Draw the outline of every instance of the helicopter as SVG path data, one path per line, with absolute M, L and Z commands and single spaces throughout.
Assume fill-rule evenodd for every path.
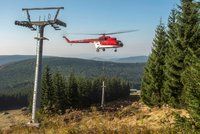
M 114 37 L 108 36 L 109 35 L 113 35 L 117 34 L 128 33 L 137 31 L 139 30 L 127 30 L 129 31 L 124 31 L 109 33 L 101 33 L 93 34 L 77 33 L 70 33 L 73 34 L 90 35 L 100 35 L 100 37 L 96 38 L 87 39 L 77 40 L 70 40 L 65 36 L 62 37 L 70 44 L 85 43 L 91 43 L 95 45 L 96 51 L 97 52 L 101 51 L 100 50 L 104 51 L 109 48 L 113 48 L 115 53 L 116 51 L 117 53 L 117 48 L 120 48 L 124 46 L 124 45 L 121 41 Z

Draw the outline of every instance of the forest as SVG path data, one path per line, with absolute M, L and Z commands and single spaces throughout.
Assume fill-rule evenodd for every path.
M 53 57 L 50 58 L 44 58 L 43 62 L 44 64 L 43 73 L 46 67 L 45 66 L 49 65 L 52 73 L 60 72 L 58 73 L 62 74 L 67 80 L 70 75 L 73 72 L 76 77 L 80 77 L 83 79 L 93 79 L 104 76 L 107 78 L 111 78 L 116 77 L 130 83 L 130 87 L 139 89 L 140 83 L 140 79 L 143 71 L 144 63 L 118 63 L 98 61 L 80 59 L 76 58 L 69 58 Z M 34 71 L 35 61 L 33 58 L 28 60 L 13 63 L 3 66 L 0 70 L 0 98 L 4 100 L 10 98 L 9 101 L 11 103 L 4 103 L 4 101 L 1 101 L 2 104 L 0 109 L 6 109 L 19 108 L 25 106 L 29 103 L 33 89 Z M 18 105 L 15 104 L 16 100 L 20 100 L 21 103 L 17 103 Z M 23 96 L 25 97 L 18 97 Z
M 72 71 L 77 75 L 88 78 L 94 78 L 100 76 L 104 74 L 108 77 L 118 77 L 129 81 L 133 83 L 133 87 L 138 89 L 140 84 L 140 80 L 143 70 L 145 63 L 118 63 L 99 61 L 88 60 L 75 58 L 68 58 L 54 57 L 52 58 L 44 58 L 43 63 L 43 67 L 47 66 L 47 65 L 52 68 L 50 69 L 54 72 L 58 71 L 68 77 L 69 75 Z M 0 69 L 0 92 L 8 91 L 9 90 L 13 92 L 19 89 L 19 88 L 23 88 L 30 89 L 33 84 L 34 76 L 35 59 L 29 59 L 31 60 L 27 60 L 9 64 L 4 66 Z
M 80 76 L 76 76 L 72 72 L 68 78 L 58 72 L 52 73 L 48 65 L 44 70 L 42 81 L 41 96 L 41 106 L 44 112 L 51 113 L 60 113 L 58 114 L 64 113 L 65 109 L 70 108 L 82 108 L 91 106 L 93 104 L 100 104 L 101 100 L 102 90 L 102 83 L 104 80 L 106 87 L 105 99 L 107 102 L 119 99 L 128 97 L 130 93 L 130 83 L 115 77 L 110 78 L 102 76 L 95 78 L 85 78 Z M 1 110 L 6 109 L 14 109 L 30 105 L 31 107 L 32 97 L 32 92 L 28 92 L 27 90 L 19 90 L 21 91 L 16 91 L 12 93 L 10 92 L 0 95 L 0 102 Z
M 74 108 L 82 108 L 91 106 L 93 104 L 100 104 L 101 100 L 102 90 L 102 82 L 104 81 L 106 86 L 105 89 L 105 98 L 106 102 L 128 97 L 130 93 L 130 86 L 128 82 L 120 80 L 119 78 L 110 78 L 102 77 L 90 79 L 83 78 L 81 77 L 77 77 L 72 73 L 67 80 L 66 80 L 64 76 L 57 72 L 57 73 L 53 74 L 51 73 L 49 68 L 47 66 L 43 75 L 42 85 L 42 89 L 41 94 L 42 94 L 41 101 L 41 105 L 44 112 L 51 113 L 60 113 L 60 114 L 65 112 L 65 109 Z
M 182 0 L 181 5 L 171 11 L 168 21 L 167 28 L 160 19 L 160 23 L 157 27 L 155 37 L 153 41 L 152 53 L 149 58 L 145 68 L 144 73 L 142 80 L 141 91 L 141 95 L 142 101 L 146 104 L 151 107 L 160 107 L 164 105 L 168 105 L 175 108 L 183 108 L 187 109 L 192 117 L 191 119 L 185 119 L 180 117 L 180 121 L 185 128 L 193 128 L 200 129 L 200 9 L 200 3 L 193 0 Z

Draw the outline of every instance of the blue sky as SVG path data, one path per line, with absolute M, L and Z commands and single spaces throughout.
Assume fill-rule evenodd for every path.
M 60 6 L 64 6 L 65 10 L 61 11 L 59 18 L 67 23 L 68 26 L 60 31 L 55 31 L 50 27 L 45 28 L 45 36 L 51 40 L 49 41 L 45 41 L 44 46 L 44 55 L 71 57 L 83 57 L 81 58 L 95 57 L 110 58 L 143 55 L 147 55 L 150 53 L 155 29 L 158 24 L 161 17 L 165 24 L 166 24 L 171 9 L 179 4 L 179 0 L 7 0 L 1 2 L 0 9 L 0 15 L 1 19 L 0 24 L 0 55 L 8 55 L 19 54 L 34 55 L 36 52 L 36 42 L 33 38 L 37 32 L 33 32 L 26 28 L 19 27 L 14 25 L 14 20 L 26 20 L 26 15 L 21 9 L 25 7 L 37 7 Z M 62 37 L 65 33 L 70 32 L 97 33 L 95 32 L 112 32 L 124 30 L 130 30 L 133 29 L 139 29 L 139 31 L 127 34 L 116 35 L 116 37 L 123 41 L 125 45 L 123 48 L 119 49 L 117 53 L 114 53 L 113 50 L 107 50 L 106 52 L 96 53 L 94 46 L 90 44 L 79 44 L 71 46 L 64 41 Z M 37 19 L 39 15 L 42 17 L 47 16 L 47 12 L 32 12 L 33 18 Z M 76 39 L 91 38 L 91 36 L 82 36 L 68 35 L 69 38 Z

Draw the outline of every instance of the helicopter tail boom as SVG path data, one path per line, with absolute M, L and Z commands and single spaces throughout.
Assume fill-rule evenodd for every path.
M 69 40 L 66 36 L 63 36 L 64 39 L 69 43 L 73 43 L 73 42 Z

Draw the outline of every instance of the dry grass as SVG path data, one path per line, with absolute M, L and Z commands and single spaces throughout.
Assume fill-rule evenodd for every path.
M 179 110 L 167 107 L 157 108 L 152 109 L 146 106 L 138 101 L 134 102 L 131 100 L 126 100 L 124 101 L 118 101 L 110 103 L 103 110 L 96 107 L 91 107 L 90 109 L 82 110 L 73 110 L 69 111 L 65 114 L 60 116 L 58 115 L 51 117 L 44 116 L 42 120 L 40 128 L 31 128 L 21 124 L 26 124 L 28 118 L 31 118 L 26 116 L 20 115 L 19 111 L 15 111 L 14 113 L 18 113 L 15 118 L 16 123 L 12 124 L 9 128 L 3 130 L 2 132 L 7 133 L 20 133 L 18 134 L 25 133 L 54 133 L 61 134 L 65 133 L 74 134 L 98 134 L 96 133 L 102 134 L 106 133 L 107 134 L 119 134 L 123 133 L 127 134 L 132 133 L 175 133 L 173 129 L 174 121 L 174 112 L 178 113 L 183 116 L 189 116 L 186 110 Z M 0 122 L 2 119 L 0 116 Z M 0 128 L 3 128 L 2 125 Z
M 11 126 L 16 125 L 23 125 L 28 122 L 29 117 L 27 116 L 29 115 L 22 114 L 24 113 L 20 110 L 10 110 L 7 112 L 9 113 L 4 115 L 4 112 L 0 112 L 0 130 L 3 129 L 5 130 L 10 129 Z

